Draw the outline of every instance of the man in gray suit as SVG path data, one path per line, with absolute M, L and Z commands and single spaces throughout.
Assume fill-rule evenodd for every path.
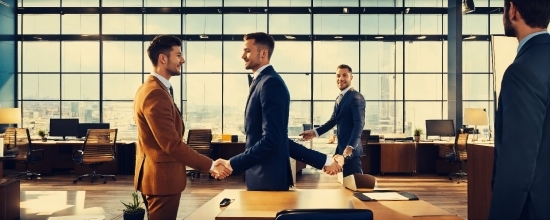
M 492 199 L 489 216 L 490 219 L 550 219 L 550 36 L 546 29 L 550 21 L 550 0 L 505 0 L 504 11 L 504 26 L 506 35 L 517 38 L 519 42 L 518 51 L 514 61 L 506 70 L 502 78 L 501 87 L 495 121 L 495 150 L 492 186 Z

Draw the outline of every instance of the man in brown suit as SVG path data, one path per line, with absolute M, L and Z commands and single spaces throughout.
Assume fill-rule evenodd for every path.
M 215 166 L 211 159 L 198 153 L 183 142 L 184 124 L 179 110 L 173 100 L 173 90 L 169 82 L 170 76 L 179 76 L 181 72 L 181 65 L 185 62 L 181 52 L 181 40 L 173 36 L 159 35 L 152 40 L 148 49 L 148 55 L 154 67 L 154 71 L 137 90 L 134 101 L 134 116 L 138 129 L 138 143 L 134 182 L 135 189 L 141 192 L 148 212 L 148 220 L 163 220 L 176 219 L 181 193 L 186 188 L 186 165 L 202 172 L 209 172 L 215 177 L 224 178 L 232 172 L 221 165 Z

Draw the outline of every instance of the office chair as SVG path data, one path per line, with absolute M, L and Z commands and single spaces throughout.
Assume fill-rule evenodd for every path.
M 448 179 L 452 181 L 453 180 L 453 176 L 457 176 L 456 182 L 459 183 L 461 178 L 467 176 L 467 173 L 463 171 L 463 162 L 467 161 L 467 147 L 468 133 L 457 134 L 453 148 L 453 152 L 451 153 L 447 159 L 451 162 L 456 162 L 460 163 L 460 169 L 458 172 L 449 174 Z
M 96 167 L 104 163 L 115 161 L 115 150 L 117 133 L 118 129 L 88 129 L 85 141 L 80 150 L 73 151 L 72 157 L 75 162 L 80 165 L 88 165 L 92 169 L 92 173 L 78 176 L 72 183 L 76 183 L 84 177 L 91 177 L 92 184 L 96 178 L 102 178 L 105 185 L 106 181 L 105 177 L 110 177 L 114 180 L 116 180 L 115 175 L 96 174 Z
M 366 209 L 292 209 L 290 210 L 283 210 L 277 213 L 276 220 L 300 220 L 305 219 L 328 220 L 336 219 L 357 220 L 373 220 L 373 211 Z
M 212 159 L 211 147 L 212 133 L 211 129 L 190 129 L 188 132 L 187 145 L 199 153 L 204 155 Z M 189 170 L 187 175 L 191 177 L 192 182 L 196 177 L 200 177 L 200 172 L 196 170 Z M 214 178 L 212 177 L 209 175 L 210 178 Z
M 33 149 L 29 131 L 27 128 L 7 128 L 4 134 L 4 141 L 7 145 L 9 150 L 11 148 L 18 149 L 18 154 L 12 159 L 18 162 L 25 163 L 25 172 L 17 172 L 15 178 L 17 179 L 21 176 L 26 176 L 26 179 L 30 180 L 34 175 L 38 180 L 42 174 L 31 172 L 28 167 L 30 163 L 32 164 L 43 159 L 44 153 L 44 149 Z

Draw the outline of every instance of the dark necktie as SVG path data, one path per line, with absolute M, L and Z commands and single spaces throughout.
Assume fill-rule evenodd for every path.
M 170 94 L 173 100 L 174 100 L 173 89 L 172 85 L 171 87 L 170 85 L 169 90 Z
M 251 86 L 253 81 L 253 77 L 249 74 L 247 75 L 249 87 Z

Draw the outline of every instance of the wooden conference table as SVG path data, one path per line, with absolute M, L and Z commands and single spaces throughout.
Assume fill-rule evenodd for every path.
M 411 201 L 394 201 L 364 202 L 354 197 L 353 192 L 343 187 L 339 189 L 298 189 L 287 191 L 248 191 L 241 189 L 226 189 L 200 207 L 184 219 L 198 219 L 202 220 L 211 219 L 221 220 L 246 219 L 275 219 L 277 213 L 282 210 L 289 209 L 337 208 L 354 209 L 370 209 L 374 215 L 374 219 L 463 219 L 460 217 L 452 214 L 440 208 L 421 200 Z M 223 198 L 229 198 L 234 200 L 229 206 L 224 208 L 220 207 L 219 204 Z

